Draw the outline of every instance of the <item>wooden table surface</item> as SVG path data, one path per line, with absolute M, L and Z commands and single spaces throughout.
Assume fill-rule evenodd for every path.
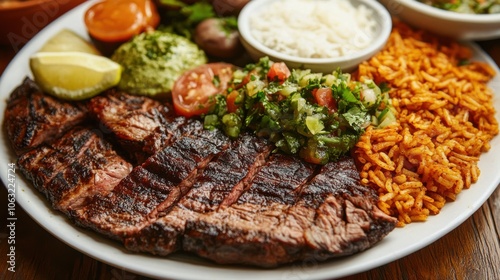
M 344 280 L 361 279 L 438 279 L 442 280 L 461 279 L 481 280 L 500 279 L 500 186 L 496 190 L 483 206 L 460 226 L 432 244 L 408 256 L 377 268 L 358 274 L 343 278 Z M 17 221 L 15 230 L 16 248 L 16 273 L 8 271 L 7 256 L 9 248 L 8 241 L 8 230 L 5 224 L 0 229 L 0 279 L 101 279 L 136 280 L 148 278 L 102 263 L 68 246 L 47 232 L 34 221 L 18 206 L 16 212 Z M 481 47 L 500 65 L 500 39 L 480 42 Z M 0 74 L 16 53 L 7 47 L 0 47 Z M 0 187 L 0 204 L 5 208 L 0 211 L 0 220 L 4 223 L 7 219 L 7 192 L 5 187 Z

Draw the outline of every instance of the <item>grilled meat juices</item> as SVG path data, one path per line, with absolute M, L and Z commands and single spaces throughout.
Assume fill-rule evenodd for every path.
M 200 120 L 173 115 L 170 106 L 150 98 L 131 95 L 112 89 L 85 102 L 74 103 L 57 100 L 42 93 L 31 80 L 27 79 L 10 96 L 4 124 L 13 148 L 19 157 L 18 162 L 19 169 L 50 202 L 54 208 L 64 213 L 77 225 L 91 229 L 120 242 L 129 250 L 165 256 L 177 251 L 186 251 L 223 264 L 246 264 L 264 267 L 273 267 L 292 262 L 313 258 L 320 260 L 353 254 L 368 249 L 395 228 L 396 220 L 377 209 L 377 197 L 373 190 L 360 185 L 358 172 L 352 158 L 346 158 L 322 166 L 304 162 L 299 158 L 274 152 L 276 148 L 272 143 L 251 133 L 244 132 L 234 139 L 230 139 L 217 129 L 207 131 Z

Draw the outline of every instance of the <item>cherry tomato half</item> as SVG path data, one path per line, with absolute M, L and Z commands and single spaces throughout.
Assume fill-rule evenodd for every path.
M 115 42 L 128 40 L 149 28 L 155 29 L 158 26 L 160 19 L 157 9 L 152 0 L 105 0 L 95 4 L 88 9 L 83 17 L 89 34 L 96 39 L 106 42 Z
M 175 111 L 179 115 L 188 117 L 197 116 L 207 113 L 215 105 L 215 101 L 212 97 L 217 94 L 224 93 L 228 86 L 232 78 L 234 65 L 227 63 L 217 62 L 219 63 L 211 63 L 202 65 L 187 71 L 175 81 L 172 91 L 172 99 Z

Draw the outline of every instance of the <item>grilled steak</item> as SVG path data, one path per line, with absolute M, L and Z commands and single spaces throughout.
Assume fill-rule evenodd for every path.
M 54 139 L 59 137 L 72 127 L 85 121 L 87 117 L 87 111 L 84 103 L 78 102 L 66 102 L 45 94 L 41 90 L 31 79 L 25 78 L 22 84 L 15 89 L 7 100 L 7 105 L 4 124 L 13 149 L 19 155 L 26 151 L 38 146 L 43 143 L 48 143 Z
M 78 127 L 69 131 L 58 140 L 49 145 L 45 144 L 27 152 L 19 157 L 18 164 L 21 171 L 33 182 L 35 187 L 45 195 L 52 204 L 54 208 L 65 212 L 82 207 L 94 195 L 107 193 L 132 170 L 132 166 L 113 151 L 111 145 L 90 129 Z
M 138 166 L 114 188 L 112 192 L 105 196 L 97 196 L 86 207 L 71 214 L 78 224 L 95 230 L 115 239 L 119 239 L 130 236 L 156 220 L 158 216 L 164 215 L 191 187 L 198 172 L 204 168 L 212 158 L 222 151 L 229 145 L 229 141 L 221 132 L 205 130 L 196 137 L 190 136 L 181 137 L 171 145 L 149 158 L 142 164 Z
M 314 174 L 314 167 L 294 157 L 277 154 L 272 156 L 257 174 L 246 191 L 232 204 L 228 207 L 222 207 L 217 211 L 200 215 L 196 221 L 189 221 L 186 226 L 186 231 L 183 242 L 183 249 L 213 260 L 220 263 L 233 263 L 256 264 L 260 266 L 270 266 L 295 260 L 287 255 L 293 252 L 284 252 L 278 240 L 271 240 L 274 234 L 279 235 L 286 235 L 287 231 L 276 231 L 280 221 L 284 221 L 287 215 L 286 210 L 295 203 L 302 188 Z M 297 251 L 301 246 L 291 247 Z M 290 232 L 297 234 L 302 232 Z
M 199 134 L 203 129 L 203 125 L 200 121 L 179 116 L 172 115 L 170 107 L 148 97 L 133 95 L 111 89 L 105 93 L 91 99 L 88 105 L 90 116 L 98 121 L 101 129 L 105 135 L 111 136 L 123 149 L 134 163 L 139 164 L 158 152 L 181 136 Z
M 300 199 L 289 213 L 290 220 L 304 221 L 304 217 L 314 217 L 314 219 L 301 226 L 306 229 L 304 235 L 305 241 L 308 245 L 304 253 L 306 258 L 314 257 L 317 261 L 333 257 L 348 255 L 368 249 L 394 229 L 397 219 L 389 216 L 384 213 L 377 207 L 378 197 L 375 191 L 359 184 L 359 174 L 352 158 L 346 158 L 341 161 L 325 165 L 317 176 L 303 189 Z
M 183 249 L 213 260 L 219 263 L 238 263 L 269 267 L 304 259 L 308 259 L 318 261 L 334 257 L 349 255 L 367 249 L 386 235 L 395 227 L 396 220 L 386 215 L 376 207 L 377 198 L 374 192 L 358 184 L 359 176 L 352 159 L 346 159 L 337 163 L 329 163 L 308 183 L 301 188 L 299 181 L 293 182 L 291 174 L 269 173 L 277 176 L 276 183 L 268 186 L 255 184 L 232 206 L 198 216 L 197 221 L 188 221 L 183 241 Z M 293 183 L 287 187 L 286 181 Z
M 10 95 L 5 119 L 9 138 L 19 156 L 18 164 L 24 175 L 45 195 L 55 208 L 65 213 L 78 225 L 91 229 L 122 242 L 130 250 L 166 255 L 181 249 L 220 263 L 235 263 L 269 267 L 300 260 L 322 260 L 363 251 L 379 241 L 395 227 L 396 219 L 386 215 L 376 207 L 378 198 L 374 190 L 359 185 L 359 176 L 352 159 L 346 159 L 320 167 L 306 163 L 296 158 L 279 154 L 269 155 L 273 147 L 264 140 L 245 133 L 236 140 L 230 140 L 220 132 L 204 130 L 201 121 L 172 115 L 170 107 L 150 98 L 135 96 L 111 90 L 90 100 L 87 104 L 59 101 L 42 93 L 31 80 L 27 79 Z M 135 167 L 116 152 L 127 151 Z M 88 115 L 97 121 L 83 124 Z
M 137 96 L 128 94 L 112 89 L 104 93 L 91 99 L 88 105 L 90 116 L 99 121 L 100 127 L 103 132 L 107 134 L 112 134 L 113 137 L 132 158 L 139 163 L 144 161 L 151 153 L 144 153 L 145 139 L 155 133 L 159 127 L 167 123 L 167 119 L 171 119 L 169 107 L 163 105 L 158 101 L 141 96 Z
M 221 205 L 229 200 L 237 199 L 257 170 L 264 162 L 272 147 L 264 140 L 251 135 L 243 135 L 207 165 L 203 172 L 198 175 L 192 188 L 167 214 L 135 235 L 125 240 L 125 246 L 132 251 L 144 251 L 162 255 L 167 255 L 181 248 L 181 240 L 187 220 L 194 221 L 198 214 L 216 210 Z

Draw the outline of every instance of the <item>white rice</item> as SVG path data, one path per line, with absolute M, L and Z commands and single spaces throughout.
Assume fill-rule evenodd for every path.
M 374 38 L 376 29 L 376 22 L 373 15 L 373 11 L 364 5 L 354 7 L 349 0 L 282 0 L 273 3 L 268 7 L 253 15 L 250 20 L 252 35 L 259 41 L 268 47 L 282 53 L 297 57 L 312 58 L 332 58 L 349 55 L 368 47 Z

